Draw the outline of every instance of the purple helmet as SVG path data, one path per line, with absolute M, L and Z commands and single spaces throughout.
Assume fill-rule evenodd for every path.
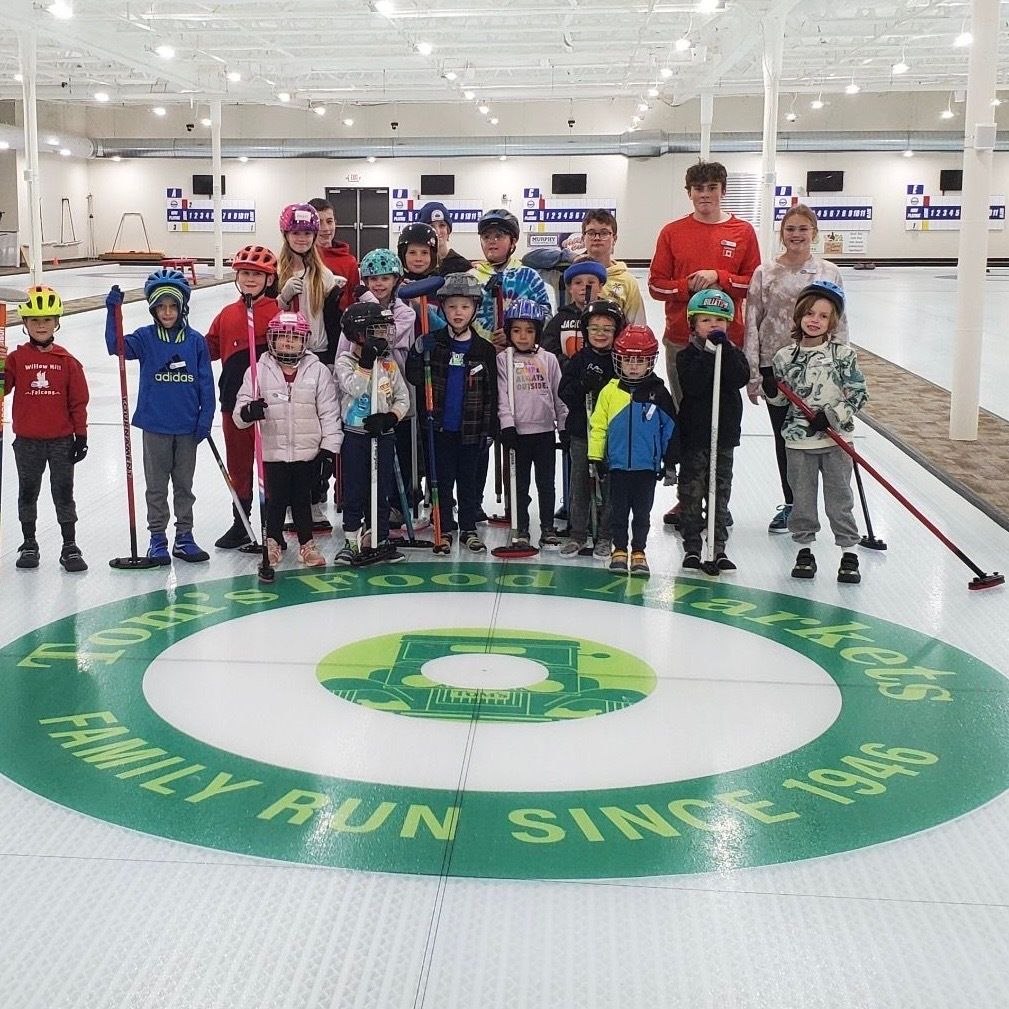
M 279 228 L 282 234 L 287 234 L 291 232 L 308 232 L 314 234 L 318 234 L 320 223 L 317 211 L 310 204 L 293 204 L 284 208 L 279 218 Z

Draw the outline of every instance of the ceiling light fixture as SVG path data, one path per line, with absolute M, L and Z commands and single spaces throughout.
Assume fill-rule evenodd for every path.
M 51 136 L 46 139 L 46 144 L 50 146 L 59 147 L 61 143 L 60 139 L 55 136 Z
M 9 150 L 10 146 L 9 142 L 5 141 L 0 141 L 0 150 Z
M 992 99 L 991 103 L 990 103 L 992 107 L 997 107 L 1001 105 L 1002 101 L 997 96 Z
M 59 151 L 59 155 L 66 157 L 71 155 L 70 149 L 66 148 L 61 148 Z
M 849 95 L 853 95 L 858 93 L 860 91 L 860 87 L 853 81 L 847 85 L 845 89 L 845 93 Z
M 354 124 L 354 119 L 349 117 L 342 119 L 343 125 L 347 127 L 352 127 Z
M 660 76 L 664 79 L 669 79 L 673 74 L 672 68 L 664 67 L 659 70 Z
M 914 156 L 914 151 L 910 149 L 906 149 L 901 155 L 906 158 L 910 158 Z
M 723 0 L 699 0 L 697 7 L 697 11 L 700 13 L 713 13 L 724 7 Z
M 20 73 L 16 73 L 12 76 L 14 81 L 19 83 L 23 82 L 23 75 Z
M 372 5 L 374 11 L 384 16 L 389 17 L 395 13 L 395 6 L 392 0 L 376 0 Z
M 971 33 L 967 31 L 963 31 L 953 40 L 953 45 L 956 47 L 967 47 L 971 45 L 973 41 L 973 37 Z
M 822 109 L 824 107 L 824 103 L 822 99 L 822 92 L 819 92 L 817 98 L 811 101 L 810 104 L 811 109 L 818 110 Z
M 73 5 L 67 0 L 55 0 L 57 1 L 48 6 L 47 10 L 55 19 L 66 20 L 72 18 L 74 14 Z
M 371 164 L 375 164 L 377 160 L 375 156 L 371 155 L 367 157 L 367 162 Z
M 500 155 L 498 160 L 503 162 L 507 160 L 507 155 L 503 154 L 501 155 Z
M 290 101 L 291 97 L 290 93 L 282 91 L 277 93 L 277 99 L 281 102 L 286 103 Z
M 639 124 L 641 120 L 639 116 L 633 116 L 631 121 L 635 126 Z
M 475 93 L 471 90 L 467 90 L 463 92 L 463 96 L 466 100 L 470 101 L 475 98 Z
M 786 121 L 793 122 L 797 121 L 798 117 L 797 113 L 793 111 L 789 111 L 785 116 Z
M 212 125 L 212 120 L 208 117 L 204 117 L 200 119 L 201 125 L 206 128 L 210 128 Z
M 489 106 L 485 105 L 479 105 L 478 110 L 481 115 L 486 115 L 490 112 Z
M 122 158 L 118 155 L 115 155 L 110 159 L 114 162 L 121 162 Z
M 312 110 L 316 115 L 320 116 L 324 116 L 326 113 L 326 107 L 323 105 L 316 105 L 312 106 Z
M 153 114 L 159 117 L 164 117 L 166 114 L 166 108 L 161 106 L 157 106 L 152 109 Z
M 443 75 L 445 79 L 451 82 L 456 80 L 458 76 L 456 72 L 450 70 L 444 73 Z
M 416 50 L 420 55 L 425 56 L 431 55 L 433 48 L 431 44 L 425 41 L 420 41 L 415 45 Z
M 239 162 L 245 164 L 243 163 L 248 163 L 249 159 L 248 156 L 243 155 L 238 158 Z
M 646 113 L 650 110 L 650 106 L 646 103 L 643 102 L 638 104 L 638 111 L 642 113 Z
M 902 58 L 899 62 L 892 65 L 891 69 L 892 75 L 901 75 L 906 73 L 910 68 L 908 64 Z
M 647 95 L 651 98 L 657 98 L 659 94 L 659 90 L 655 87 L 648 88 Z
M 234 83 L 241 81 L 242 76 L 239 71 L 229 71 L 226 76 L 228 81 Z
M 154 51 L 160 57 L 167 60 L 175 57 L 175 50 L 171 45 L 163 44 L 156 47 Z
M 101 103 L 109 102 L 110 98 L 108 93 L 103 91 L 96 91 L 93 96 L 95 100 Z
M 497 117 L 492 117 L 489 121 L 491 125 L 495 125 L 495 126 L 499 124 L 499 118 Z
M 674 46 L 675 51 L 682 53 L 688 51 L 691 47 L 690 39 L 686 37 L 680 37 L 675 41 Z

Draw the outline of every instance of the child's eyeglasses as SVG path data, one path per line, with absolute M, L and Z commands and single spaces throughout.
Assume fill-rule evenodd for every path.
M 588 230 L 584 232 L 584 236 L 591 239 L 607 238 L 613 235 L 613 230 Z

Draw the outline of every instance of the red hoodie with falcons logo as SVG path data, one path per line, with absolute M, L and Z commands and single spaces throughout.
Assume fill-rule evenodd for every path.
M 82 365 L 66 349 L 56 344 L 47 352 L 42 352 L 27 342 L 9 353 L 5 365 L 5 393 L 15 392 L 12 414 L 14 435 L 32 439 L 52 439 L 87 433 L 87 410 L 89 392 Z

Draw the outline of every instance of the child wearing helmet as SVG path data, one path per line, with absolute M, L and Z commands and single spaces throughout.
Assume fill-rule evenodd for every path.
M 437 272 L 438 264 L 438 240 L 436 232 L 430 225 L 419 222 L 415 222 L 405 226 L 400 233 L 397 244 L 398 255 L 403 267 L 403 273 L 406 279 L 412 281 L 423 279 Z
M 472 269 L 471 261 L 452 249 L 449 245 L 453 227 L 452 214 L 442 202 L 433 201 L 421 206 L 417 220 L 421 223 L 431 226 L 437 235 L 438 242 L 437 253 L 438 263 L 437 272 L 443 276 L 458 272 L 467 272 Z
M 482 458 L 497 422 L 497 373 L 496 354 L 491 344 L 479 337 L 473 327 L 476 312 L 483 299 L 483 288 L 472 274 L 449 274 L 438 294 L 446 324 L 416 342 L 407 359 L 406 378 L 414 386 L 421 389 L 425 383 L 425 353 L 429 356 L 431 370 L 436 473 L 439 488 L 441 529 L 444 541 L 450 548 L 454 532 L 461 527 L 462 542 L 471 552 L 482 553 L 487 549 L 476 530 L 486 476 L 486 468 L 480 477 Z M 459 507 L 458 526 L 454 515 L 456 495 Z
M 392 344 L 396 337 L 395 319 L 391 310 L 374 302 L 362 302 L 350 307 L 344 315 L 344 334 L 351 342 L 351 349 L 339 356 L 336 365 L 336 377 L 341 398 L 344 439 L 341 457 L 344 486 L 343 525 L 346 542 L 335 558 L 336 564 L 354 564 L 361 546 L 370 497 L 371 445 L 373 438 L 378 440 L 377 530 L 369 530 L 371 546 L 378 549 L 386 561 L 399 561 L 405 557 L 389 543 L 390 504 L 395 494 L 393 454 L 397 445 L 395 434 L 398 422 L 408 415 L 411 404 L 408 388 L 392 351 Z M 372 402 L 373 370 L 378 368 L 377 402 Z
M 819 529 L 817 497 L 821 477 L 825 509 L 836 543 L 842 550 L 837 580 L 843 583 L 860 582 L 858 556 L 849 549 L 861 540 L 853 514 L 854 504 L 850 483 L 853 461 L 827 434 L 828 427 L 849 442 L 854 429 L 854 416 L 868 401 L 865 378 L 859 368 L 854 349 L 835 338 L 844 310 L 844 293 L 831 281 L 817 280 L 801 290 L 793 312 L 793 346 L 780 348 L 771 362 L 776 383 L 785 384 L 816 413 L 811 420 L 779 391 L 768 403 L 789 408 L 782 431 L 786 447 L 788 481 L 793 493 L 793 506 L 787 525 L 794 541 L 801 545 L 791 576 L 798 578 L 813 578 L 817 564 L 809 546 Z
M 610 571 L 648 576 L 649 568 L 645 552 L 656 480 L 675 466 L 678 458 L 677 418 L 672 398 L 662 382 L 653 372 L 659 349 L 657 340 L 649 327 L 632 325 L 622 329 L 613 346 L 614 377 L 601 389 L 590 419 L 588 458 L 600 475 L 609 474 L 612 548 L 609 564 Z M 628 557 L 628 519 L 631 523 L 630 553 Z
M 0 363 L 3 373 L 3 396 L 14 392 L 12 418 L 15 437 L 13 447 L 18 476 L 18 515 L 24 537 L 14 566 L 23 569 L 39 567 L 40 551 L 36 537 L 37 503 L 45 470 L 49 466 L 51 490 L 63 541 L 59 562 L 68 573 L 88 570 L 75 538 L 77 516 L 73 492 L 74 466 L 85 458 L 88 449 L 87 428 L 88 385 L 81 363 L 54 340 L 64 308 L 59 294 L 49 286 L 30 287 L 18 311 L 29 341 L 10 352 Z
M 594 409 L 598 394 L 615 375 L 612 350 L 616 336 L 626 327 L 624 317 L 617 303 L 599 299 L 592 302 L 582 311 L 580 321 L 581 337 L 585 345 L 565 362 L 558 393 L 569 409 L 566 431 L 570 454 L 569 499 L 569 538 L 560 549 L 561 556 L 575 556 L 587 545 L 591 497 L 593 490 L 588 458 L 588 419 Z M 598 481 L 599 507 L 597 511 L 593 555 L 600 559 L 609 558 L 611 549 L 609 478 L 603 475 Z
M 732 572 L 737 567 L 726 555 L 734 449 L 740 442 L 742 411 L 741 389 L 748 383 L 749 368 L 743 351 L 728 340 L 727 333 L 735 311 L 734 301 L 720 289 L 705 289 L 694 294 L 688 302 L 687 315 L 691 336 L 690 343 L 676 355 L 676 366 L 682 394 L 679 410 L 681 430 L 681 459 L 678 488 L 681 509 L 680 528 L 684 549 L 683 568 L 699 569 L 701 565 L 701 536 L 705 525 L 704 510 L 708 501 L 715 350 L 722 345 L 718 435 L 716 458 L 716 503 L 714 533 L 714 562 L 718 572 Z
M 535 302 L 518 300 L 511 303 L 505 313 L 505 331 L 512 348 L 514 405 L 509 402 L 508 354 L 497 354 L 498 410 L 501 443 L 504 448 L 515 452 L 517 495 L 514 545 L 521 546 L 529 545 L 529 514 L 531 469 L 535 468 L 540 524 L 540 547 L 560 546 L 560 539 L 553 525 L 555 497 L 556 439 L 555 432 L 564 432 L 568 409 L 558 393 L 561 374 L 557 358 L 537 345 L 543 330 L 543 309 Z
M 131 423 L 143 432 L 143 456 L 150 546 L 146 555 L 161 565 L 170 565 L 172 556 L 188 562 L 209 561 L 209 554 L 198 546 L 193 537 L 193 482 L 198 444 L 209 435 L 216 403 L 209 351 L 204 336 L 188 324 L 190 288 L 182 273 L 174 269 L 157 269 L 146 280 L 144 290 L 153 323 L 124 335 L 125 360 L 139 360 L 140 378 L 136 409 Z M 109 355 L 117 355 L 115 307 L 122 304 L 123 294 L 115 285 L 107 296 L 106 343 Z M 168 551 L 167 529 L 170 518 L 168 491 L 171 482 L 176 530 L 171 557 Z
M 563 272 L 563 282 L 565 286 L 566 300 L 545 326 L 541 345 L 559 357 L 563 366 L 564 361 L 573 358 L 583 347 L 582 317 L 588 305 L 601 297 L 600 292 L 606 281 L 606 271 L 603 266 L 589 259 L 585 259 L 572 264 Z
M 503 314 L 498 312 L 498 289 L 503 296 L 503 305 L 522 299 L 539 303 L 549 316 L 551 305 L 545 283 L 537 271 L 523 265 L 515 253 L 520 236 L 520 226 L 516 217 L 507 209 L 500 208 L 487 211 L 478 222 L 478 233 L 484 259 L 475 266 L 477 279 L 485 287 L 487 294 L 480 307 L 475 324 L 476 332 L 502 349 L 507 345 L 507 338 L 503 328 Z
M 210 324 L 206 336 L 211 361 L 220 360 L 223 366 L 218 384 L 226 460 L 229 475 L 246 516 L 250 515 L 252 507 L 254 442 L 252 429 L 239 429 L 232 418 L 238 393 L 249 365 L 248 312 L 251 303 L 257 360 L 267 348 L 266 333 L 268 323 L 279 311 L 277 299 L 277 258 L 269 248 L 251 244 L 239 250 L 231 260 L 239 298 L 222 309 Z M 238 549 L 250 546 L 251 542 L 240 514 L 234 509 L 233 524 L 214 544 L 219 549 Z
M 246 429 L 258 423 L 262 442 L 267 498 L 267 550 L 271 566 L 279 565 L 284 548 L 284 518 L 289 507 L 298 537 L 301 564 L 312 567 L 326 564 L 313 539 L 311 496 L 322 456 L 332 462 L 342 443 L 342 429 L 336 387 L 331 372 L 308 347 L 312 329 L 301 313 L 280 312 L 267 324 L 268 353 L 262 356 L 258 370 L 258 397 L 253 399 L 251 366 L 246 373 L 232 414 L 237 427 Z

